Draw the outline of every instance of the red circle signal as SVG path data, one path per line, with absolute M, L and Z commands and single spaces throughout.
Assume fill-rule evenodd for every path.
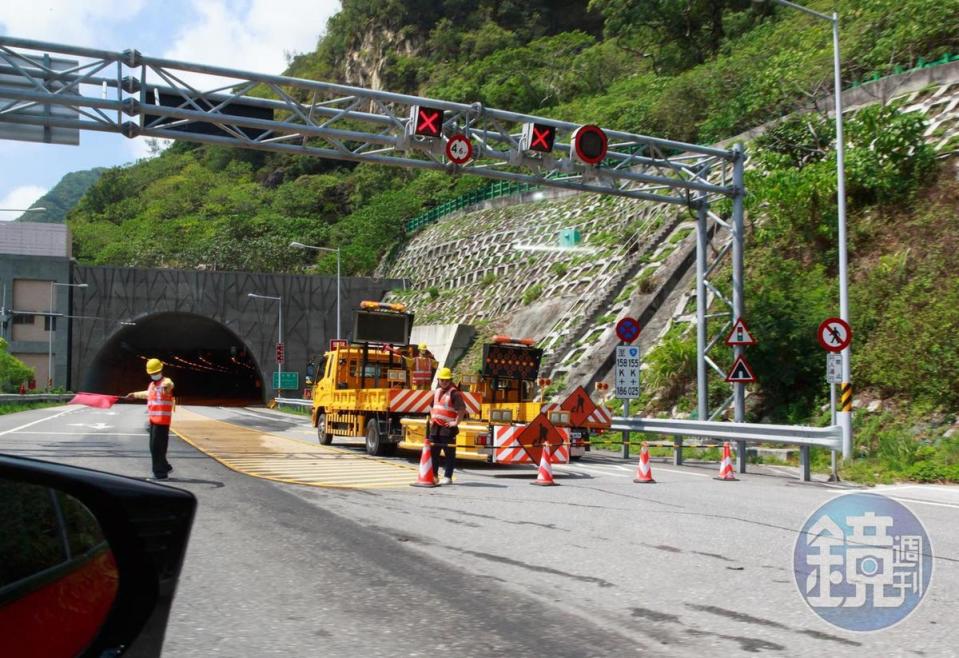
M 464 134 L 458 133 L 451 136 L 447 142 L 445 148 L 446 155 L 449 161 L 457 165 L 462 165 L 468 163 L 473 157 L 473 146 L 470 139 Z
M 586 164 L 597 165 L 605 159 L 608 148 L 608 139 L 604 131 L 596 125 L 589 124 L 580 127 L 573 134 L 573 146 L 575 155 L 578 159 Z
M 837 317 L 831 317 L 823 321 L 820 325 L 817 332 L 817 338 L 820 344 L 825 350 L 836 353 L 841 352 L 848 347 L 851 342 L 852 336 L 852 331 L 850 325 L 845 321 Z

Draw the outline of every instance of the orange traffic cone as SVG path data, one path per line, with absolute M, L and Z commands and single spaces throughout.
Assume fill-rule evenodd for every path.
M 551 468 L 551 462 L 550 445 L 545 442 L 542 447 L 540 464 L 539 464 L 537 480 L 530 483 L 534 485 L 545 486 L 558 486 L 558 484 L 554 481 Z
M 723 444 L 723 453 L 722 460 L 720 464 L 720 469 L 719 476 L 713 479 L 725 481 L 737 481 L 734 472 L 731 456 L 730 445 L 728 441 Z
M 431 455 L 431 447 L 428 438 L 424 438 L 424 443 L 418 473 L 418 478 L 416 482 L 411 484 L 411 486 L 419 487 L 432 488 L 437 486 L 434 476 L 433 471 Z
M 649 462 L 648 444 L 644 441 L 641 446 L 641 450 L 636 475 L 634 479 L 634 483 L 653 483 L 657 482 L 653 479 Z

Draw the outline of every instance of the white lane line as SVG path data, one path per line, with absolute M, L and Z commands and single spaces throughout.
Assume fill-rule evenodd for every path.
M 237 413 L 253 417 L 262 420 L 279 421 L 286 420 L 290 422 L 295 422 L 296 418 L 294 417 L 287 417 L 271 414 L 262 413 L 240 408 L 230 408 L 220 407 L 218 408 L 225 411 L 228 409 L 233 413 Z M 228 420 L 224 420 L 221 422 L 229 422 Z
M 39 423 L 54 419 L 60 416 L 75 412 L 82 407 L 77 407 L 65 410 L 52 416 L 42 418 L 23 425 L 0 432 L 0 436 L 16 432 Z
M 128 436 L 147 437 L 149 432 L 145 431 L 138 433 L 106 432 L 65 432 L 61 431 L 53 432 L 27 431 L 11 431 L 12 434 L 25 435 L 43 435 L 68 436 L 72 435 L 87 436 Z
M 920 504 L 950 508 L 959 509 L 959 504 L 944 503 L 896 496 L 887 495 L 887 497 L 903 502 L 915 503 Z
M 601 473 L 614 476 L 625 477 L 631 477 L 627 474 L 614 473 L 606 470 L 610 468 L 625 471 L 631 473 L 635 470 L 631 467 L 613 464 L 602 464 L 604 465 L 595 464 L 585 465 L 581 463 L 569 466 L 575 469 L 594 470 Z M 684 475 L 709 478 L 711 476 L 707 474 L 698 473 L 661 467 L 652 463 L 654 473 L 660 471 Z
M 912 484 L 914 485 L 882 485 L 875 487 L 875 490 L 892 490 L 899 491 L 909 489 L 919 489 L 925 492 L 936 492 L 959 493 L 959 487 L 952 485 Z
M 657 466 L 655 470 L 691 476 L 709 478 L 713 476 L 707 474 L 690 472 L 691 471 L 678 470 L 660 467 Z

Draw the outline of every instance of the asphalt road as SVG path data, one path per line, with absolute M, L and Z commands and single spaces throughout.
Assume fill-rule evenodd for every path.
M 954 619 L 959 571 L 959 488 L 916 485 L 881 489 L 906 504 L 923 522 L 934 546 L 934 573 L 930 589 L 919 609 L 895 628 L 869 634 L 848 633 L 821 621 L 800 596 L 793 578 L 792 551 L 799 529 L 816 507 L 847 489 L 819 483 L 803 484 L 778 468 L 747 474 L 738 482 L 713 481 L 715 465 L 670 466 L 653 462 L 656 485 L 633 485 L 635 462 L 591 454 L 580 464 L 553 467 L 559 487 L 530 487 L 535 471 L 464 462 L 453 486 L 427 490 L 408 487 L 368 490 L 328 489 L 271 482 L 234 472 L 171 436 L 172 484 L 195 492 L 199 508 L 168 631 L 164 656 L 427 656 L 587 656 L 740 654 L 928 656 L 954 655 L 959 638 Z M 143 406 L 119 405 L 110 410 L 62 407 L 0 417 L 0 451 L 142 477 L 150 474 Z M 305 419 L 268 411 L 193 407 L 193 412 L 311 443 L 316 435 Z M 397 458 L 415 464 L 417 454 Z

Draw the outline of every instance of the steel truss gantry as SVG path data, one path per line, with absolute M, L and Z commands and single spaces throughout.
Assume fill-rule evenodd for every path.
M 691 144 L 620 131 L 605 131 L 610 143 L 606 158 L 596 167 L 572 158 L 569 137 L 581 125 L 498 109 L 324 82 L 148 57 L 133 49 L 117 52 L 0 36 L 0 127 L 5 138 L 18 126 L 39 131 L 28 139 L 51 142 L 55 131 L 74 133 L 85 130 L 170 139 L 323 158 L 474 175 L 501 180 L 687 206 L 698 214 L 697 282 L 698 392 L 700 419 L 708 418 L 707 365 L 719 369 L 707 356 L 706 310 L 707 266 L 707 221 L 730 231 L 733 266 L 732 315 L 743 317 L 743 151 Z M 555 126 L 557 135 L 553 153 L 541 154 L 521 150 L 520 137 L 525 123 Z M 411 107 L 439 108 L 445 112 L 440 138 L 415 136 L 410 129 Z M 461 166 L 446 161 L 445 141 L 454 134 L 465 134 L 473 144 L 473 161 Z M 727 199 L 732 201 L 732 217 L 726 222 L 709 210 L 712 203 Z M 735 421 L 743 421 L 743 387 L 734 384 Z

